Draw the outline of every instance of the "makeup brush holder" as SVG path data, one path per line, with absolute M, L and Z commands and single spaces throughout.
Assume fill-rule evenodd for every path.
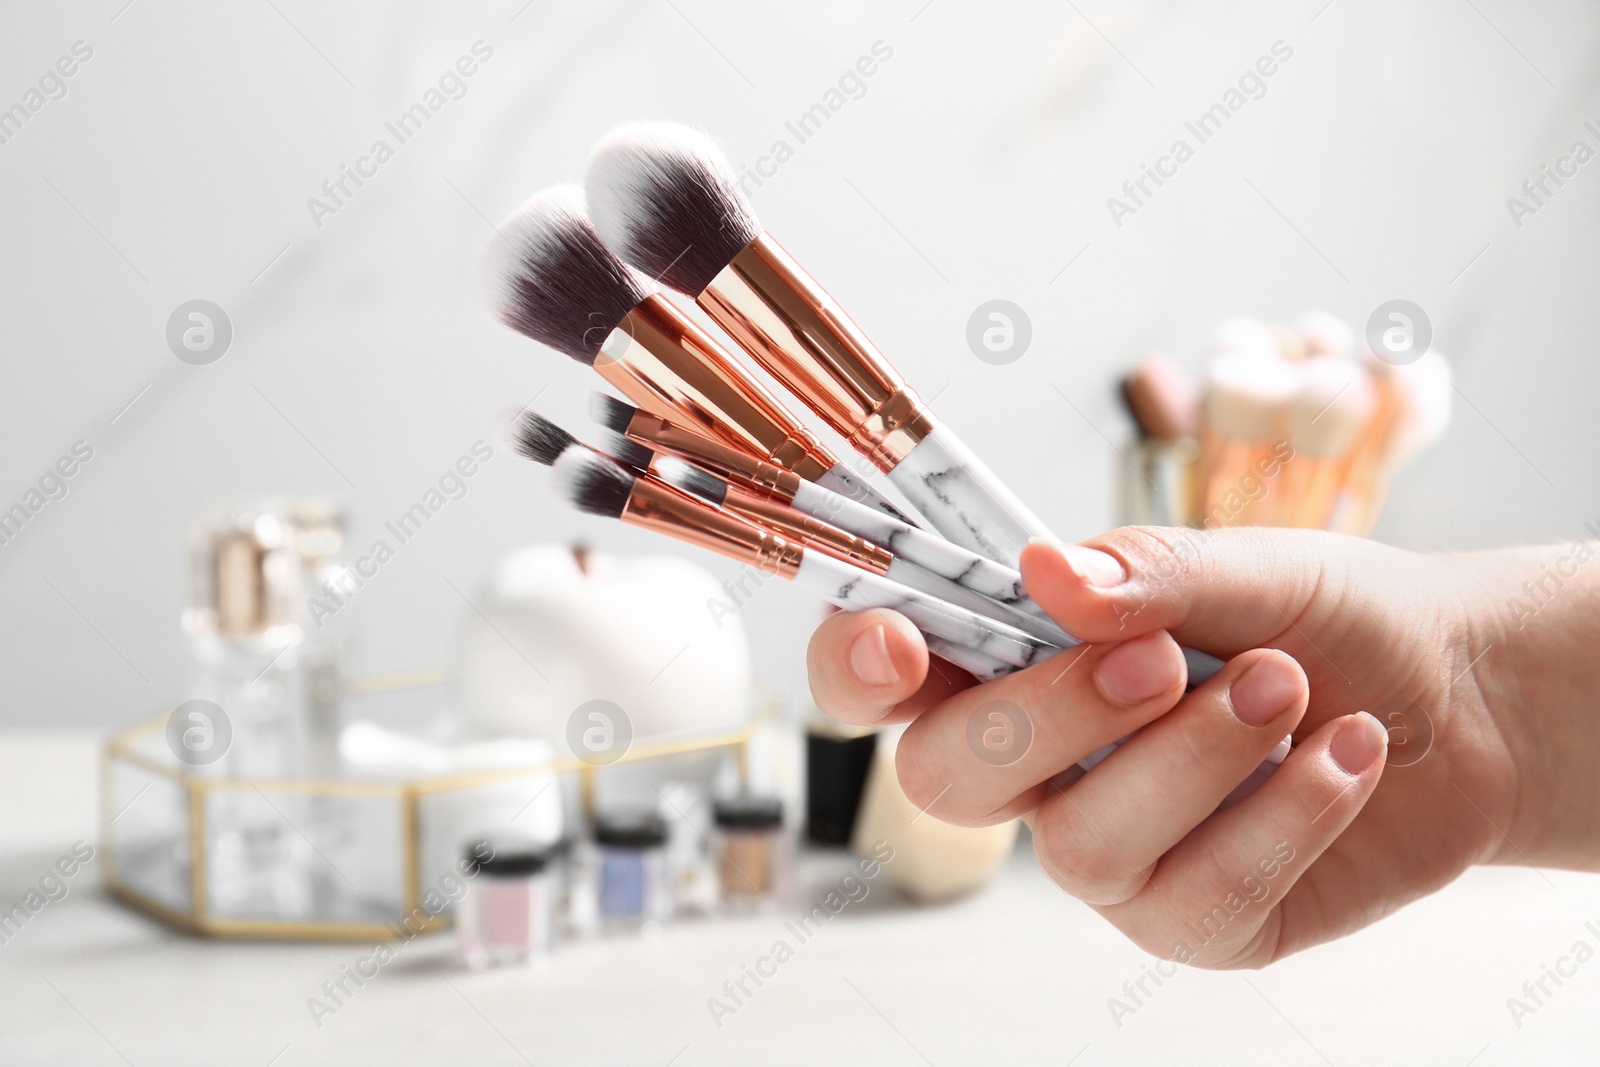
M 1142 439 L 1123 449 L 1116 462 L 1116 520 L 1118 525 L 1198 526 L 1202 493 L 1198 443 L 1190 439 L 1168 440 Z
M 165 711 L 109 739 L 102 751 L 100 833 L 107 889 L 125 903 L 191 933 L 224 937 L 320 940 L 391 940 L 445 927 L 475 871 L 460 861 L 458 831 L 481 832 L 486 828 L 460 826 L 463 812 L 525 808 L 553 785 L 549 798 L 571 793 L 590 816 L 598 767 L 570 756 L 536 765 L 432 776 L 355 773 L 342 766 L 336 775 L 319 777 L 240 777 L 178 759 L 182 745 L 168 742 L 174 716 Z M 663 743 L 634 745 L 611 766 L 721 751 L 735 757 L 742 778 L 754 723 L 735 730 Z M 405 690 L 443 683 L 442 674 L 421 672 L 355 682 L 346 689 L 389 700 Z

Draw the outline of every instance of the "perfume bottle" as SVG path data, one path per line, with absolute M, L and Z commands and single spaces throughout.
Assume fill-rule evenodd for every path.
M 200 527 L 192 540 L 191 600 L 182 620 L 194 666 L 189 700 L 178 710 L 207 720 L 181 732 L 171 731 L 174 755 L 197 775 L 268 781 L 305 772 L 305 684 L 301 614 L 301 563 L 288 526 L 271 507 L 227 508 Z M 245 919 L 307 916 L 311 907 L 309 870 L 315 851 L 262 788 L 209 789 L 203 794 L 209 858 L 206 891 L 209 910 L 220 917 Z
M 302 769 L 306 700 L 303 645 L 302 570 L 291 527 L 270 508 L 231 508 L 199 528 L 192 541 L 190 605 L 182 621 L 194 663 L 191 697 L 206 700 L 220 708 L 229 729 L 217 732 L 212 743 L 227 745 L 226 751 L 177 753 L 181 760 L 236 776 L 279 776 Z

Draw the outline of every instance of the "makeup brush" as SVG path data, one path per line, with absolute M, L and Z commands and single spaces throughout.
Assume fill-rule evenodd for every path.
M 896 558 L 883 548 L 790 507 L 732 488 L 725 481 L 676 457 L 655 455 L 652 450 L 615 432 L 603 429 L 599 450 L 622 465 L 640 472 L 654 472 L 661 480 L 720 507 L 725 506 L 748 519 L 867 570 L 988 617 L 1006 621 L 1043 640 L 1062 645 L 1074 643 L 1058 626 L 998 603 Z M 496 433 L 496 445 L 548 467 L 569 447 L 587 448 L 561 427 L 534 411 L 512 409 Z
M 955 646 L 1018 668 L 1037 662 L 1058 649 L 1021 631 L 887 579 L 786 538 L 647 475 L 635 475 L 607 457 L 584 447 L 570 447 L 557 458 L 551 473 L 557 491 L 579 509 L 674 537 L 802 585 L 842 609 L 888 608 L 899 611 L 922 630 Z
M 652 449 L 625 436 L 602 427 L 599 431 L 598 449 L 632 470 L 640 472 L 649 472 L 658 459 L 657 453 Z
M 1047 617 L 1024 593 L 1019 572 L 919 528 L 901 522 L 770 464 L 602 393 L 592 395 L 590 413 L 600 425 L 646 445 L 683 456 L 780 503 L 786 504 L 881 546 L 928 571 L 951 580 L 986 597 L 1042 617 Z
M 1311 355 L 1305 337 L 1297 330 L 1275 324 L 1269 327 L 1275 340 L 1278 354 L 1284 360 L 1291 363 L 1301 363 Z
M 666 456 L 656 458 L 651 472 L 665 482 L 713 504 L 821 548 L 891 580 L 1008 624 L 1062 648 L 1077 642 L 1046 616 L 1032 615 L 979 594 L 895 555 L 892 551 L 844 531 L 809 514 L 733 483 L 678 457 Z
M 496 446 L 544 465 L 550 465 L 569 447 L 585 447 L 561 427 L 535 412 L 514 409 L 496 432 Z M 940 638 L 928 636 L 925 641 L 930 651 L 967 670 L 980 680 L 988 680 L 1011 672 L 1014 668 L 990 656 L 964 649 Z M 652 460 L 651 450 L 613 432 L 606 444 L 627 452 L 625 463 L 638 469 L 648 468 Z
M 1158 440 L 1176 440 L 1193 436 L 1198 429 L 1199 413 L 1198 399 L 1183 372 L 1169 359 L 1159 353 L 1149 353 L 1136 368 L 1123 378 L 1120 385 L 1123 401 L 1143 437 Z
M 1392 398 L 1392 417 L 1382 436 L 1382 442 L 1371 464 L 1355 472 L 1344 493 L 1348 511 L 1342 528 L 1363 535 L 1369 534 L 1385 501 L 1392 476 L 1424 450 L 1438 441 L 1448 429 L 1453 409 L 1453 380 L 1448 361 L 1436 350 L 1431 349 L 1410 364 L 1395 366 L 1374 358 L 1368 364 L 1383 376 L 1382 381 Z
M 1324 355 L 1348 358 L 1354 354 L 1355 336 L 1349 325 L 1343 320 L 1329 312 L 1314 310 L 1305 313 L 1296 320 L 1294 328 L 1304 339 L 1309 355 Z
M 1186 525 L 1199 510 L 1201 485 L 1195 471 L 1195 436 L 1199 427 L 1199 402 L 1187 378 L 1172 361 L 1158 353 L 1151 353 L 1119 383 L 1122 400 L 1140 433 L 1137 468 L 1140 478 L 1125 480 L 1126 506 L 1132 524 L 1148 522 L 1160 525 Z
M 1268 500 L 1266 524 L 1320 529 L 1329 519 L 1338 491 L 1343 459 L 1370 418 L 1377 404 L 1367 371 L 1351 359 L 1323 355 L 1312 357 L 1302 367 L 1300 388 L 1291 402 L 1289 416 L 1289 439 L 1295 455 L 1281 470 L 1275 504 Z
M 483 275 L 488 302 L 502 323 L 585 364 L 637 403 L 657 413 L 683 419 L 732 445 L 903 519 L 874 489 L 857 479 L 757 381 L 643 277 L 609 252 L 584 214 L 582 191 L 576 186 L 560 186 L 534 196 L 501 226 L 484 257 Z
M 721 151 L 707 134 L 674 124 L 631 125 L 613 132 L 595 150 L 586 175 L 598 230 L 623 258 L 691 297 L 772 376 L 877 466 L 931 524 L 947 538 L 1013 568 L 1029 539 L 1052 536 L 1042 523 L 939 421 L 835 300 L 760 226 Z
M 547 466 L 551 465 L 562 452 L 578 442 L 575 437 L 556 424 L 529 409 L 508 408 L 503 414 L 494 434 L 494 442 L 497 447 Z
M 1264 358 L 1277 358 L 1281 356 L 1279 340 L 1270 327 L 1260 321 L 1244 316 L 1233 316 L 1222 321 L 1214 331 L 1209 352 L 1214 355 L 1226 352 L 1234 352 Z
M 1285 440 L 1287 408 L 1299 385 L 1296 369 L 1273 353 L 1269 356 L 1243 349 L 1222 351 L 1213 356 L 1207 370 L 1205 405 L 1207 428 L 1207 490 L 1202 524 L 1247 525 L 1255 503 L 1263 498 L 1254 489 L 1267 488 L 1267 471 L 1275 471 L 1289 446 Z

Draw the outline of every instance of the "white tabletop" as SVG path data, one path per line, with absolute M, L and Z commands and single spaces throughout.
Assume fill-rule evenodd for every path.
M 1117 1023 L 1107 1002 L 1151 962 L 1093 913 L 1055 890 L 1023 849 L 1003 876 L 985 891 L 949 906 L 915 909 L 880 884 L 819 930 L 719 1028 L 706 1002 L 787 934 L 780 918 L 684 924 L 653 940 L 600 940 L 570 945 L 540 967 L 477 973 L 458 968 L 449 934 L 414 941 L 318 1028 L 306 1000 L 371 947 L 351 944 L 228 943 L 179 935 L 105 898 L 93 863 L 0 949 L 0 1064 L 177 1065 L 434 1064 L 990 1063 L 1443 1064 L 1594 1063 L 1600 1035 L 1600 961 L 1584 962 L 1519 1028 L 1506 1001 L 1581 940 L 1600 949 L 1600 878 L 1555 871 L 1476 869 L 1447 890 L 1341 942 L 1302 954 L 1264 972 L 1215 974 L 1183 970 Z M 77 839 L 95 841 L 96 742 L 87 734 L 12 734 L 0 738 L 0 901 L 8 910 Z M 803 880 L 817 893 L 841 873 L 843 856 L 809 855 Z

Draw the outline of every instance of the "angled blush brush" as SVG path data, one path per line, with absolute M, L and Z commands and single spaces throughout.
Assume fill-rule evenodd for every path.
M 686 421 L 714 437 L 843 494 L 903 519 L 874 489 L 859 480 L 738 363 L 643 277 L 609 252 L 585 216 L 581 189 L 563 185 L 534 196 L 500 227 L 485 256 L 483 272 L 488 301 L 502 323 L 595 369 L 601 376 L 645 409 Z
M 589 164 L 587 183 L 598 231 L 624 259 L 692 298 L 769 373 L 875 465 L 941 534 L 1012 568 L 1030 539 L 1052 537 L 1045 527 L 930 410 L 843 309 L 759 224 L 719 147 L 703 132 L 667 123 L 633 125 L 615 131 L 598 146 Z

